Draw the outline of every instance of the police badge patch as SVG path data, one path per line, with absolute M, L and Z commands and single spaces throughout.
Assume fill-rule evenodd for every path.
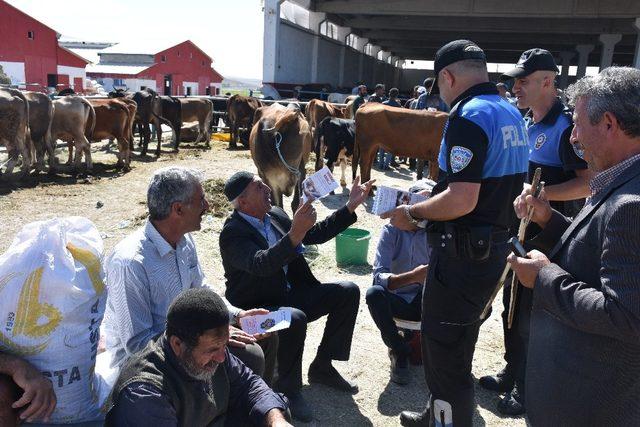
M 473 152 L 465 147 L 459 146 L 455 146 L 451 148 L 450 158 L 451 168 L 453 173 L 459 172 L 469 165 L 471 161 L 473 156 Z
M 540 149 L 546 141 L 546 134 L 542 133 L 541 133 L 536 138 L 534 146 L 536 150 Z

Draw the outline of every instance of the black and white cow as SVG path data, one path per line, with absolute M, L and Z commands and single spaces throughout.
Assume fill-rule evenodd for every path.
M 346 186 L 345 172 L 347 164 L 347 158 L 351 158 L 353 152 L 355 137 L 355 121 L 351 119 L 345 119 L 330 117 L 326 117 L 320 123 L 318 127 L 318 134 L 317 143 L 322 145 L 325 149 L 324 156 L 328 168 L 333 172 L 334 164 L 339 161 L 341 168 L 341 173 L 340 186 Z

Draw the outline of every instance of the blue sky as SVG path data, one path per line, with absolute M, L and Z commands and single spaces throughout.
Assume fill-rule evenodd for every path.
M 214 68 L 227 77 L 262 78 L 263 20 L 261 0 L 127 0 L 111 0 L 107 2 L 88 2 L 84 0 L 49 1 L 45 0 L 6 0 L 11 4 L 42 22 L 65 36 L 91 41 L 117 41 L 135 40 L 141 43 L 148 39 L 182 42 L 189 38 L 212 57 Z

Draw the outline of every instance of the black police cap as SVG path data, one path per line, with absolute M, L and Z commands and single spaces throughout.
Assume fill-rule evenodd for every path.
M 435 76 L 429 92 L 431 94 L 438 94 L 439 92 L 437 82 L 439 72 L 447 66 L 460 61 L 467 60 L 482 60 L 486 62 L 486 56 L 483 50 L 478 45 L 471 41 L 462 39 L 458 39 L 450 42 L 441 47 L 435 54 L 434 63 L 434 72 Z
M 535 48 L 526 51 L 521 55 L 515 68 L 512 69 L 504 73 L 501 77 L 502 80 L 507 80 L 511 78 L 521 78 L 529 75 L 536 71 L 552 71 L 558 73 L 559 71 L 553 55 L 547 50 L 539 48 Z
M 226 182 L 224 188 L 224 193 L 230 202 L 240 195 L 253 180 L 255 176 L 251 173 L 246 171 L 240 171 L 232 175 Z

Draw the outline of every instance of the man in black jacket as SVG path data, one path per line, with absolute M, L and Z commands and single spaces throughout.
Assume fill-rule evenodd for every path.
M 220 236 L 220 248 L 226 280 L 226 295 L 228 300 L 239 307 L 291 307 L 291 328 L 279 332 L 280 348 L 278 352 L 278 379 L 273 387 L 290 398 L 292 415 L 302 421 L 311 421 L 312 413 L 299 391 L 302 385 L 302 359 L 307 323 L 328 315 L 323 337 L 316 356 L 309 369 L 309 381 L 324 384 L 343 391 L 354 392 L 358 386 L 340 375 L 331 364 L 331 360 L 348 360 L 359 302 L 359 288 L 352 282 L 320 283 L 313 275 L 303 256 L 303 244 L 320 244 L 330 240 L 356 221 L 355 210 L 368 196 L 373 180 L 361 185 L 358 176 L 354 181 L 347 204 L 316 225 L 316 213 L 310 201 L 300 206 L 291 220 L 281 208 L 271 206 L 270 189 L 261 179 L 248 172 L 237 172 L 225 184 L 225 194 L 234 206 L 234 211 L 226 221 Z

